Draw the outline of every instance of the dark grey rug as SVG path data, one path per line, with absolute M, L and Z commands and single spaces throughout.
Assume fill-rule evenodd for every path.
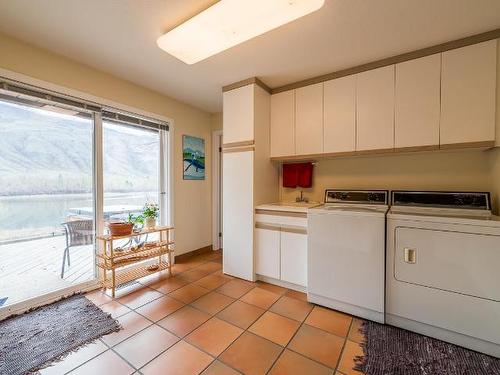
M 500 359 L 492 357 L 432 338 L 394 327 L 368 321 L 363 324 L 361 331 L 365 336 L 365 343 L 363 343 L 364 357 L 357 357 L 355 369 L 370 375 L 484 375 L 500 374 Z
M 46 306 L 41 307 L 24 314 L 8 318 L 0 322 L 0 374 L 19 375 L 35 371 L 60 358 L 81 346 L 91 342 L 104 335 L 120 330 L 120 324 L 108 314 L 104 312 L 82 295 L 75 295 Z

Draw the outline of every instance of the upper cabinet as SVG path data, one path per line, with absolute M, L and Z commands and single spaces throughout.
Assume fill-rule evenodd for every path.
M 494 141 L 495 137 L 495 101 L 496 79 L 496 40 L 489 41 L 449 51 L 442 53 L 441 117 L 440 134 L 442 145 Z
M 323 152 L 323 83 L 320 83 L 300 88 L 295 91 L 295 152 L 297 155 L 320 154 Z
M 352 75 L 329 81 L 324 83 L 324 153 L 350 152 L 355 151 L 356 139 L 356 76 Z
M 271 148 L 271 157 L 288 156 L 295 154 L 295 91 L 292 90 L 279 93 L 271 96 L 271 124 L 270 128 Z
M 356 151 L 393 149 L 394 143 L 394 65 L 384 67 L 360 73 L 357 76 L 357 124 Z
M 253 85 L 247 85 L 242 87 L 232 90 L 223 93 L 223 122 L 224 144 L 253 141 L 254 137 L 254 90 Z
M 439 146 L 440 94 L 441 55 L 437 54 L 404 62 L 396 65 L 395 98 L 395 148 L 401 148 L 431 146 Z
M 331 156 L 349 153 L 355 154 L 433 149 L 442 148 L 493 147 L 495 140 L 495 119 L 497 72 L 497 40 L 484 42 L 375 69 L 271 95 L 271 156 L 282 160 L 293 159 L 309 159 L 314 156 Z

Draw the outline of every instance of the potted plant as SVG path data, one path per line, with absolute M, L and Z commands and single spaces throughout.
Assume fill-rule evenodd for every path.
M 151 229 L 153 229 L 156 225 L 156 220 L 158 216 L 159 212 L 159 207 L 157 206 L 159 205 L 154 202 L 149 202 L 145 204 L 142 215 L 144 217 L 144 221 L 146 228 Z

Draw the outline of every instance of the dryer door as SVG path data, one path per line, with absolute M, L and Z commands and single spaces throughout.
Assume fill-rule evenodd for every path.
M 395 235 L 394 274 L 395 279 L 399 281 L 495 301 L 500 301 L 500 239 L 500 235 L 456 232 L 449 230 L 440 230 L 421 228 L 397 227 Z

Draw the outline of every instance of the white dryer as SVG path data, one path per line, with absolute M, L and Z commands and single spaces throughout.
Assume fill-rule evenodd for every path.
M 308 301 L 378 322 L 384 323 L 385 232 L 388 197 L 388 191 L 361 191 L 325 190 L 325 205 L 309 209 L 308 216 Z
M 424 192 L 393 191 L 391 195 L 392 206 L 387 216 L 386 293 L 386 323 L 397 326 L 495 356 L 500 357 L 500 218 L 491 214 L 489 193 Z

